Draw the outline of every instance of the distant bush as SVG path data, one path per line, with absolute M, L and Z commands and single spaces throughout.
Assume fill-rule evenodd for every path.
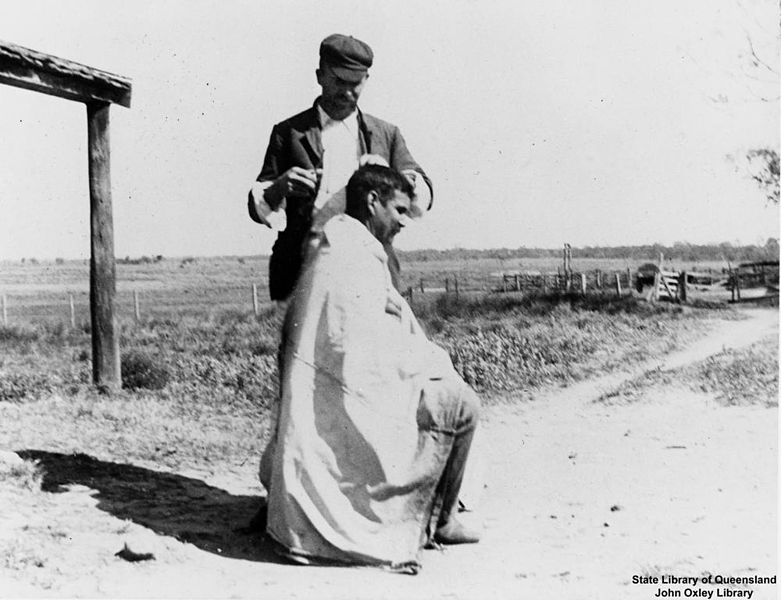
M 65 263 L 65 259 L 59 257 L 55 259 L 55 263 L 58 265 L 61 265 Z
M 123 387 L 130 390 L 141 389 L 158 390 L 163 388 L 168 383 L 169 377 L 168 369 L 149 353 L 137 350 L 131 350 L 122 354 L 121 361 L 121 377 Z
M 41 337 L 40 331 L 30 326 L 24 326 L 14 325 L 6 326 L 0 325 L 0 342 L 5 344 L 20 343 L 26 343 L 36 341 Z
M 139 258 L 132 258 L 128 256 L 122 259 L 118 259 L 116 263 L 121 264 L 136 265 L 157 263 L 163 261 L 164 257 L 161 255 L 156 255 L 155 257 L 143 256 Z
M 52 382 L 49 376 L 44 373 L 32 373 L 31 372 L 4 372 L 0 373 L 0 401 L 18 401 L 29 397 L 33 397 L 52 390 Z

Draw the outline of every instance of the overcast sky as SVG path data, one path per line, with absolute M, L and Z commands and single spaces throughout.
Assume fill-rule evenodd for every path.
M 740 158 L 748 148 L 779 145 L 779 9 L 776 0 L 555 0 L 532 2 L 470 0 L 374 2 L 370 0 L 294 1 L 3 1 L 0 5 L 0 39 L 133 78 L 132 108 L 111 108 L 112 179 L 116 256 L 257 254 L 269 252 L 275 235 L 247 218 L 246 194 L 259 169 L 273 123 L 309 107 L 319 91 L 314 77 L 319 43 L 328 33 L 348 33 L 367 41 L 375 51 L 375 64 L 360 104 L 363 110 L 399 125 L 414 155 L 435 182 L 435 209 L 396 240 L 399 248 L 419 248 L 617 245 L 675 241 L 760 243 L 779 234 L 779 209 L 768 206 Z M 86 111 L 83 104 L 0 85 L 0 258 L 89 256 L 89 205 L 86 151 Z M 772 69 L 751 67 L 749 41 Z

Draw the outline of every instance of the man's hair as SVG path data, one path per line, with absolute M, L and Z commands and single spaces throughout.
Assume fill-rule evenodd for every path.
M 377 165 L 364 165 L 354 172 L 347 184 L 346 193 L 346 214 L 355 217 L 359 217 L 363 215 L 365 197 L 371 191 L 376 191 L 383 206 L 393 197 L 395 191 L 400 191 L 412 199 L 414 194 L 413 186 L 406 177 L 396 170 L 388 167 Z

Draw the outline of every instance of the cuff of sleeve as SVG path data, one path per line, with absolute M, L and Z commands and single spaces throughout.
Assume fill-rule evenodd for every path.
M 254 182 L 252 189 L 252 195 L 255 206 L 256 213 L 261 223 L 275 231 L 283 231 L 286 227 L 286 215 L 285 210 L 286 202 L 283 200 L 276 210 L 272 209 L 263 197 L 263 193 L 274 182 Z

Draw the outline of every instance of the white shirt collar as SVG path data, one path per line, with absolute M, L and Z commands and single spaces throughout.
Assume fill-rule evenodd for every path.
M 358 113 L 357 109 L 355 110 L 342 120 L 337 120 L 330 117 L 322 108 L 319 103 L 316 103 L 320 124 L 323 129 L 339 124 L 343 124 L 348 130 L 357 136 L 358 130 L 358 118 L 357 120 Z

